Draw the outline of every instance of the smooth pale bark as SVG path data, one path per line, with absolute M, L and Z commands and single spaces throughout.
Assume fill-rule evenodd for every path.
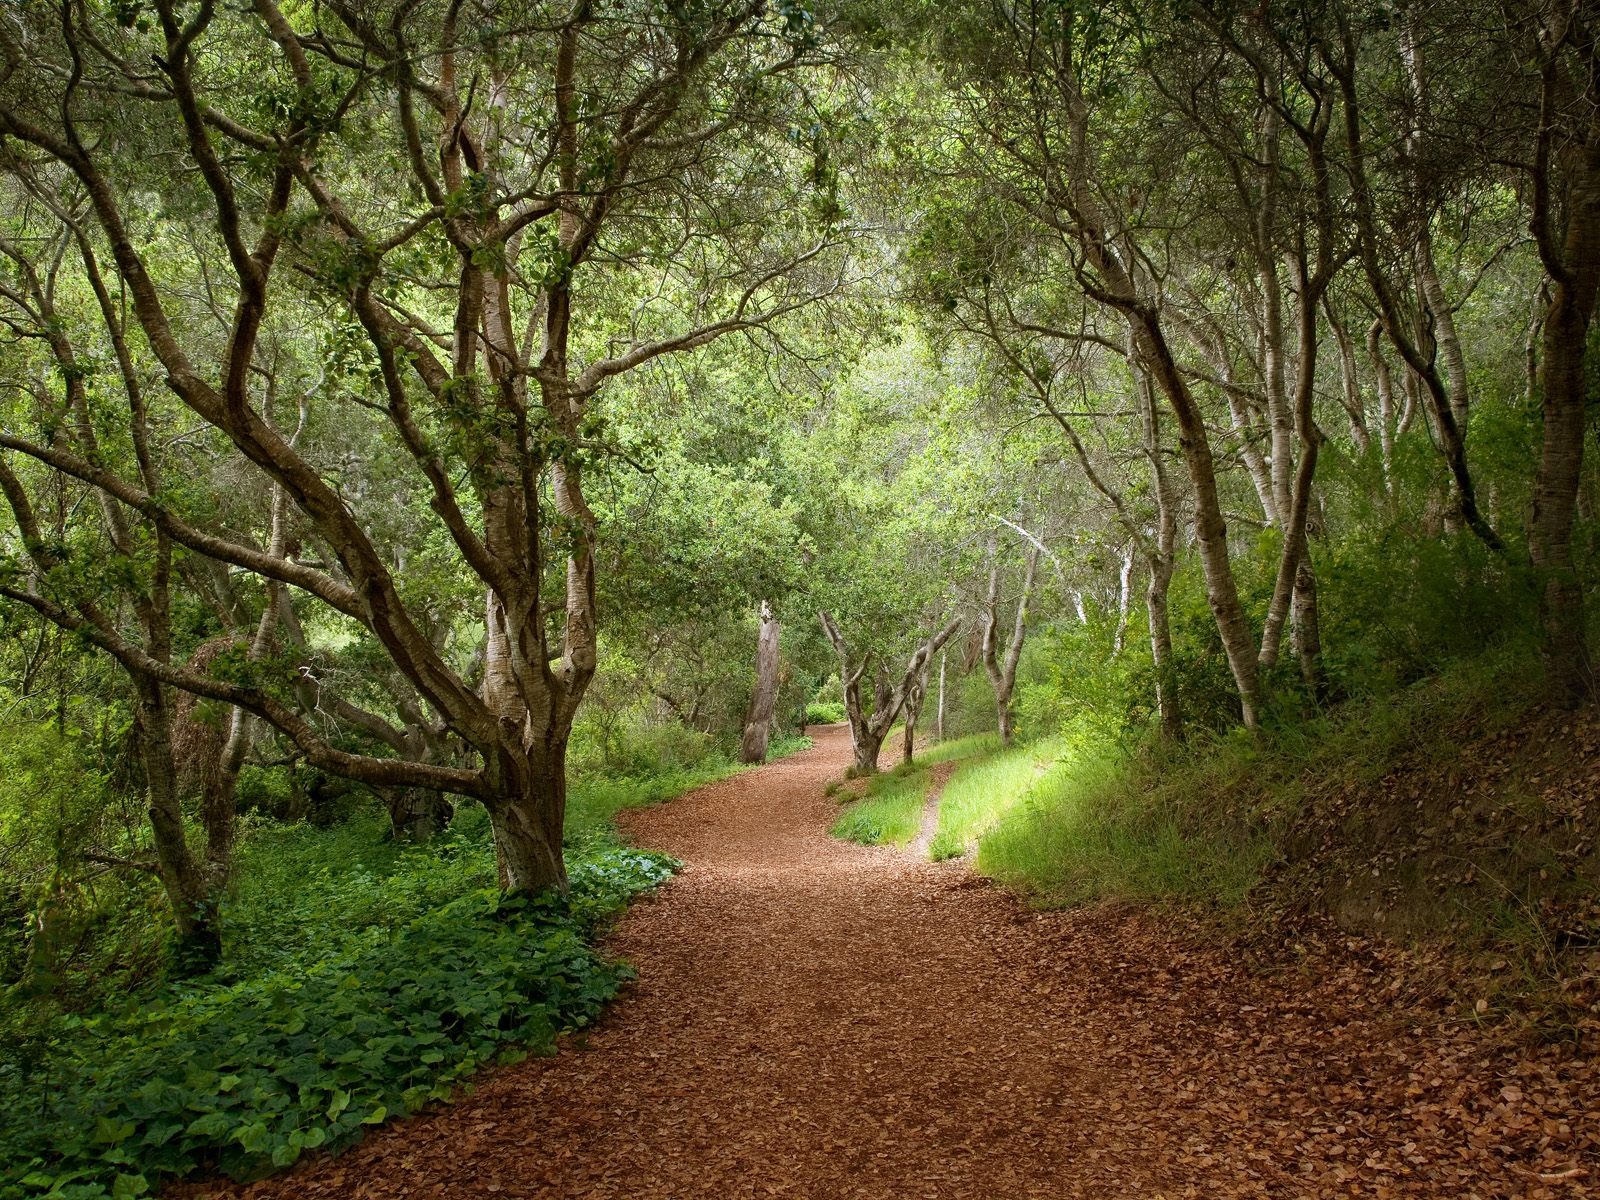
M 947 649 L 941 649 L 935 731 L 936 740 L 943 742 L 945 737 L 946 685 Z
M 741 748 L 741 761 L 748 764 L 765 762 L 771 726 L 775 711 L 779 678 L 779 647 L 780 625 L 768 601 L 763 601 L 760 608 L 760 624 L 757 643 L 756 664 L 756 683 L 745 715 Z
M 1294 399 L 1293 420 L 1301 449 L 1291 486 L 1289 506 L 1283 514 L 1283 545 L 1273 593 L 1263 627 L 1259 661 L 1262 669 L 1271 669 L 1277 661 L 1283 627 L 1292 610 L 1296 623 L 1296 644 L 1301 653 L 1302 675 L 1314 685 L 1319 677 L 1320 636 L 1314 574 L 1310 561 L 1307 530 L 1312 500 L 1312 488 L 1322 436 L 1315 423 L 1313 410 L 1317 360 L 1318 309 L 1322 291 L 1331 277 L 1331 270 L 1319 269 L 1314 279 L 1301 267 L 1297 299 L 1297 376 Z
M 954 619 L 918 647 L 911 656 L 899 680 L 891 684 L 886 665 L 880 662 L 874 680 L 873 705 L 869 712 L 862 700 L 862 684 L 868 670 L 874 665 L 875 655 L 870 651 L 856 664 L 852 666 L 850 649 L 831 614 L 823 610 L 818 615 L 824 631 L 838 658 L 853 748 L 852 775 L 875 775 L 883 742 L 916 682 L 920 679 L 933 654 L 939 651 L 961 626 L 960 618 Z
M 1354 340 L 1344 322 L 1339 319 L 1326 295 L 1323 298 L 1324 309 L 1336 339 L 1340 362 L 1341 403 L 1347 415 L 1352 439 L 1359 454 L 1364 455 L 1368 452 L 1371 442 L 1360 386 Z
M 1027 554 L 1025 574 L 1014 621 L 1003 660 L 999 654 L 998 610 L 1000 595 L 1000 576 L 998 560 L 992 561 L 983 616 L 981 652 L 983 662 L 994 692 L 998 731 L 1003 746 L 1012 742 L 1014 718 L 1012 701 L 1020 656 L 1026 636 L 1029 608 L 1035 585 L 1040 554 L 1037 548 L 1030 546 Z
M 1386 491 L 1392 491 L 1393 481 L 1394 441 L 1400 430 L 1397 424 L 1392 375 L 1388 362 L 1381 349 L 1380 338 L 1382 331 L 1381 321 L 1374 321 L 1367 330 L 1366 347 L 1374 377 L 1379 409 L 1379 434 L 1384 486 Z
M 1113 641 L 1113 655 L 1121 655 L 1124 649 L 1130 614 L 1132 579 L 1136 557 L 1135 546 L 1131 543 L 1124 549 L 1118 579 L 1118 618 Z
M 1272 506 L 1268 520 L 1280 526 L 1286 521 L 1291 505 L 1294 423 L 1288 394 L 1284 324 L 1276 248 L 1281 120 L 1273 102 L 1262 106 L 1259 151 L 1263 159 L 1259 172 L 1260 185 L 1253 241 L 1262 300 L 1261 327 L 1262 371 L 1268 419 Z
M 1170 629 L 1168 596 L 1174 571 L 1178 522 L 1178 503 L 1165 464 L 1159 409 L 1148 380 L 1142 380 L 1138 390 L 1145 455 L 1150 467 L 1152 490 L 1158 510 L 1154 541 L 1140 536 L 1150 576 L 1146 591 L 1158 721 L 1162 739 L 1174 743 L 1183 737 L 1183 718 Z

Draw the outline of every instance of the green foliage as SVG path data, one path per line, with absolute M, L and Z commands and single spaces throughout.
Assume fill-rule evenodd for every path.
M 290 1165 L 306 1150 L 348 1144 L 369 1126 L 449 1095 L 455 1082 L 506 1051 L 549 1051 L 557 1034 L 592 1020 L 629 972 L 601 958 L 583 939 L 596 922 L 618 911 L 630 895 L 663 882 L 673 867 L 660 855 L 612 849 L 573 869 L 571 897 L 507 900 L 484 888 L 414 916 L 383 936 L 351 939 L 343 949 L 313 962 L 271 969 L 238 984 L 177 989 L 125 1013 L 68 1022 L 49 1048 L 48 1060 L 26 1071 L 15 1062 L 0 1069 L 0 1088 L 11 1125 L 0 1134 L 0 1150 L 8 1164 L 0 1196 L 141 1194 L 160 1178 L 213 1169 L 244 1179 Z
M 843 722 L 846 718 L 846 707 L 842 701 L 823 702 L 819 701 L 811 701 L 805 707 L 805 725 L 832 724 Z
M 1115 748 L 1102 747 L 1097 755 L 1092 748 L 1063 759 L 1035 783 L 1025 802 L 1013 809 L 978 843 L 977 869 L 1040 903 L 1064 906 L 1108 898 L 1184 902 L 1225 908 L 1240 902 L 1271 855 L 1271 842 L 1262 832 L 1210 811 L 1194 777 L 1170 762 L 1161 771 L 1133 765 Z
M 1242 905 L 1268 865 L 1292 855 L 1283 839 L 1296 821 L 1309 788 L 1326 794 L 1374 785 L 1401 755 L 1422 748 L 1449 760 L 1454 754 L 1449 731 L 1466 722 L 1474 729 L 1494 728 L 1508 712 L 1521 712 L 1537 688 L 1534 654 L 1526 642 L 1513 642 L 1416 684 L 1298 722 L 1281 722 L 1255 738 L 1238 729 L 1224 735 L 1198 736 L 1187 746 L 1133 750 L 1106 740 L 1080 740 L 1034 785 L 1025 802 L 1011 810 L 979 843 L 977 869 L 1045 905 L 1068 905 L 1109 898 L 1177 902 L 1225 911 Z
M 590 1021 L 630 972 L 588 945 L 589 934 L 619 913 L 630 897 L 663 881 L 675 866 L 669 858 L 620 846 L 612 820 L 624 808 L 654 803 L 743 768 L 709 752 L 690 765 L 670 764 L 624 777 L 588 776 L 576 780 L 569 795 L 566 842 L 572 889 L 567 897 L 501 900 L 484 811 L 465 807 L 447 832 L 422 847 L 388 840 L 386 815 L 370 804 L 335 826 L 283 825 L 263 815 L 247 818 L 240 841 L 237 888 L 224 907 L 225 961 L 216 974 L 181 986 L 136 990 L 118 1005 L 102 995 L 79 997 L 76 1016 L 63 1013 L 59 993 L 49 1005 L 7 997 L 8 1038 L 1 1060 L 0 1197 L 136 1195 L 169 1177 L 219 1170 L 244 1179 L 279 1169 L 308 1150 L 346 1145 L 371 1124 L 446 1096 L 481 1064 L 507 1055 L 549 1051 L 557 1034 Z M 131 930 L 101 929 L 109 951 L 152 923 L 149 903 Z M 807 747 L 808 739 L 779 737 L 770 748 L 775 757 Z M 265 771 L 251 779 L 264 792 L 276 785 Z
M 902 761 L 887 773 L 872 777 L 830 829 L 832 836 L 864 844 L 906 845 L 919 834 L 932 778 L 928 768 L 939 763 L 983 755 L 998 748 L 998 735 L 986 734 L 945 741 L 918 752 L 913 761 Z

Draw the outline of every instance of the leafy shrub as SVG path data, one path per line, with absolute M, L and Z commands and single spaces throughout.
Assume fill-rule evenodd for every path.
M 805 725 L 835 724 L 846 720 L 846 709 L 843 701 L 812 701 L 805 706 Z
M 140 1195 L 161 1179 L 214 1169 L 245 1179 L 290 1165 L 306 1150 L 348 1144 L 374 1123 L 449 1095 L 453 1084 L 485 1062 L 524 1047 L 548 1052 L 558 1034 L 591 1021 L 630 973 L 624 965 L 604 961 L 583 939 L 594 924 L 619 910 L 631 895 L 659 884 L 671 873 L 671 861 L 659 855 L 613 848 L 574 868 L 569 898 L 505 899 L 483 888 L 413 918 L 387 936 L 352 940 L 345 949 L 313 963 L 286 966 L 236 984 L 177 989 L 127 1012 L 67 1023 L 43 1064 L 0 1066 L 0 1097 L 11 1124 L 0 1132 L 0 1197 Z

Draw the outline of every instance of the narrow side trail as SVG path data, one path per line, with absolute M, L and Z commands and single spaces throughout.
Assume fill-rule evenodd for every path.
M 1147 918 L 1107 911 L 1041 918 L 953 865 L 834 842 L 825 832 L 837 806 L 821 794 L 850 760 L 847 732 L 823 729 L 814 749 L 628 818 L 630 836 L 686 860 L 682 876 L 629 914 L 611 944 L 640 968 L 640 978 L 599 1025 L 550 1058 L 497 1071 L 463 1101 L 383 1129 L 345 1155 L 222 1194 L 283 1197 L 581 1197 L 628 1200 L 675 1197 L 1090 1198 L 1588 1195 L 1587 1131 L 1569 1128 L 1562 1144 L 1487 1108 L 1512 1064 L 1439 1033 L 1405 1027 L 1360 993 L 1321 994 L 1309 981 L 1262 981 L 1212 953 L 1187 949 Z M 1533 1063 L 1520 1088 L 1560 1087 L 1560 1064 Z M 1471 1120 L 1496 1121 L 1494 1137 L 1478 1138 Z

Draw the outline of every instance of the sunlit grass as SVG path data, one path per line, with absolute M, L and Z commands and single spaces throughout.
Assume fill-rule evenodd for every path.
M 920 828 L 923 808 L 930 779 L 927 773 L 919 770 L 904 775 L 888 774 L 874 778 L 862 798 L 850 804 L 831 828 L 832 836 L 864 844 L 888 844 L 903 845 L 915 838 Z
M 1067 905 L 1101 899 L 1174 900 L 1227 908 L 1241 902 L 1273 852 L 1269 837 L 1224 824 L 1185 820 L 1185 796 L 1181 788 L 1156 788 L 1147 774 L 1129 769 L 1115 754 L 1087 752 L 1059 763 L 1036 782 L 1027 800 L 980 839 L 976 868 L 1005 885 L 1045 903 Z
M 859 799 L 850 804 L 831 829 L 832 836 L 865 844 L 906 845 L 919 834 L 931 778 L 928 768 L 938 763 L 980 756 L 998 748 L 998 736 L 991 734 L 981 734 L 936 744 L 925 751 L 919 751 L 913 762 L 902 762 L 890 771 L 875 777 L 867 785 Z
M 951 760 L 972 758 L 999 750 L 1000 742 L 998 733 L 981 733 L 936 743 L 925 750 L 918 749 L 915 760 L 918 767 L 932 765 Z
M 936 860 L 959 856 L 1027 796 L 1039 773 L 1059 756 L 1064 746 L 1058 739 L 1051 739 L 994 753 L 961 766 L 949 779 L 939 800 L 938 827 L 930 847 L 930 855 Z M 998 747 L 998 738 L 988 734 L 991 746 Z

